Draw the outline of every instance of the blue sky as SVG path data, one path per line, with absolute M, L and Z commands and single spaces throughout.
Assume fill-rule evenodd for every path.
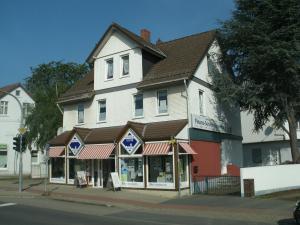
M 75 0 L 0 0 L 0 87 L 14 82 L 23 82 L 26 77 L 30 76 L 30 68 L 40 64 L 58 60 L 69 62 L 83 63 L 88 55 L 107 28 L 113 22 L 115 22 L 138 34 L 141 28 L 146 28 L 151 31 L 151 39 L 154 43 L 158 38 L 165 41 L 196 33 L 213 29 L 218 27 L 218 20 L 228 19 L 234 7 L 233 0 L 129 0 L 125 1 Z

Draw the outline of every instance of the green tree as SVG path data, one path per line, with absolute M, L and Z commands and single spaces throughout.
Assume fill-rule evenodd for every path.
M 235 5 L 236 7 L 230 19 L 222 23 L 218 33 L 218 41 L 221 47 L 220 61 L 225 66 L 229 76 L 222 76 L 221 73 L 215 73 L 213 80 L 217 95 L 220 100 L 231 103 L 237 102 L 241 106 L 242 110 L 247 110 L 254 114 L 254 127 L 257 132 L 273 117 L 275 122 L 274 127 L 283 129 L 289 136 L 293 161 L 299 160 L 299 151 L 297 145 L 297 122 L 300 118 L 300 32 L 300 0 L 236 0 Z M 283 125 L 288 121 L 288 129 Z
M 58 62 L 54 61 L 46 64 L 41 64 L 34 68 L 31 68 L 31 76 L 25 80 L 25 86 L 35 101 L 35 106 L 27 117 L 25 123 L 28 129 L 27 136 L 27 141 L 30 143 L 35 143 L 39 149 L 43 149 L 48 141 L 56 135 L 58 128 L 62 126 L 63 116 L 56 103 L 59 97 L 77 81 L 83 77 L 88 71 L 88 67 L 86 64 L 66 63 Z

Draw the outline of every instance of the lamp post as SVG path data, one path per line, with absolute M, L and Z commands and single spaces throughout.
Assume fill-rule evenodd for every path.
M 26 130 L 25 129 L 23 126 L 23 109 L 22 104 L 18 98 L 10 93 L 2 90 L 0 88 L 0 92 L 1 92 L 10 96 L 14 98 L 17 102 L 20 108 L 21 112 L 20 123 L 19 132 L 21 133 L 20 144 L 20 151 L 19 168 L 19 192 L 22 192 L 23 188 L 23 181 L 22 177 L 23 169 L 23 165 L 22 154 L 23 156 L 22 147 L 22 136 Z

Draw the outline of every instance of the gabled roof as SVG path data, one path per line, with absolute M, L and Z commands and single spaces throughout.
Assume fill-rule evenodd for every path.
M 21 83 L 13 83 L 15 84 L 11 84 L 0 88 L 1 91 L 7 92 L 9 93 L 19 87 L 21 87 L 25 90 L 22 86 Z M 0 98 L 4 97 L 6 94 L 7 93 L 0 92 Z
M 107 41 L 106 39 L 112 32 L 116 30 L 128 37 L 130 39 L 137 43 L 140 47 L 149 52 L 158 56 L 162 58 L 166 57 L 165 53 L 155 45 L 150 42 L 146 41 L 142 38 L 134 33 L 130 31 L 116 23 L 112 23 L 98 42 L 86 60 L 86 62 L 91 63 L 94 61 L 95 54 L 96 54 L 99 47 Z
M 152 66 L 148 73 L 144 75 L 144 79 L 138 86 L 138 88 L 146 88 L 160 84 L 164 83 L 168 83 L 180 80 L 186 79 L 190 79 L 192 75 L 194 75 L 198 66 L 201 62 L 203 58 L 206 54 L 209 48 L 215 39 L 216 31 L 210 31 L 202 33 L 196 34 L 178 39 L 166 42 L 160 43 L 156 46 L 166 53 L 167 57 L 159 61 Z
M 72 103 L 78 101 L 82 101 L 91 99 L 94 95 L 94 72 L 93 70 L 88 73 L 80 80 L 78 81 L 58 99 L 58 103 Z
M 146 123 L 139 123 L 128 121 L 127 125 L 121 126 L 88 129 L 86 128 L 72 128 L 74 130 L 66 131 L 49 141 L 50 146 L 64 146 L 68 144 L 68 143 L 75 133 L 77 133 L 85 144 L 92 144 L 113 143 L 120 140 L 120 139 L 130 127 L 143 141 L 158 141 L 169 140 L 177 135 L 187 124 L 187 119 L 182 120 L 164 121 L 160 122 Z

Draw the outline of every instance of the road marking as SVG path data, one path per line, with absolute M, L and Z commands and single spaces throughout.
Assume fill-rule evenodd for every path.
M 3 203 L 5 204 L 0 204 L 0 207 L 6 207 L 16 205 L 16 203 Z

